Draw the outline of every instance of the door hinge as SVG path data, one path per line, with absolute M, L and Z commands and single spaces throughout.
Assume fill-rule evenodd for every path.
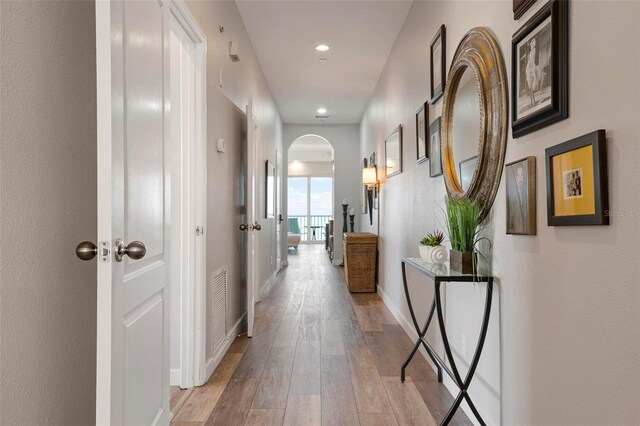
M 200 236 L 204 235 L 204 227 L 202 226 L 196 226 L 195 230 L 195 234 L 196 236 Z
M 102 263 L 109 263 L 110 261 L 110 254 L 111 252 L 110 247 L 110 243 L 107 241 L 100 241 L 99 244 L 99 261 Z

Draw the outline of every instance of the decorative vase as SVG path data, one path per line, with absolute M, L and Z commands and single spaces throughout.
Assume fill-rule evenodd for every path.
M 477 256 L 477 252 L 462 252 L 454 250 L 450 250 L 450 269 L 454 271 L 460 272 L 464 274 L 474 274 L 474 265 L 477 270 L 478 261 Z
M 430 246 L 420 245 L 419 247 L 420 257 L 430 263 L 437 264 L 437 265 L 442 264 L 447 261 L 447 252 L 445 247 L 440 245 L 438 246 Z

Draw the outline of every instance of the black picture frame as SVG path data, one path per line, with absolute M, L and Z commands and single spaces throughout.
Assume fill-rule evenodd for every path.
M 428 160 L 428 153 L 427 142 L 428 130 L 429 108 L 428 102 L 425 102 L 418 110 L 416 113 L 416 158 L 418 165 Z M 422 141 L 420 135 L 422 132 Z M 423 154 L 425 155 L 421 155 L 421 149 Z
M 429 126 L 429 150 L 428 155 L 430 167 L 430 177 L 434 177 L 441 176 L 443 173 L 441 155 L 441 117 L 437 117 Z M 438 152 L 434 152 L 434 145 Z
M 547 189 L 547 217 L 549 226 L 609 225 L 609 207 L 606 138 L 606 131 L 601 129 L 546 149 L 545 154 Z M 554 175 L 555 171 L 552 163 L 553 157 L 582 148 L 587 146 L 592 146 L 592 154 L 594 205 L 594 214 L 570 215 L 558 216 L 554 214 L 555 210 L 554 191 Z
M 565 119 L 569 117 L 569 101 L 568 38 L 569 29 L 568 8 L 568 0 L 551 0 L 517 31 L 512 38 L 512 85 L 511 89 L 512 119 L 512 134 L 515 139 Z M 550 85 L 550 96 L 547 105 L 523 117 L 517 116 L 520 108 L 518 89 L 522 80 L 518 80 L 518 67 L 522 68 L 522 59 L 518 52 L 520 42 L 529 42 L 535 34 L 534 31 L 550 17 L 551 32 L 551 51 L 548 59 L 549 63 L 546 72 L 541 64 L 533 65 L 534 81 L 538 80 L 537 87 L 544 82 Z M 537 107 L 533 88 L 529 90 L 534 109 Z M 541 48 L 535 52 L 540 56 Z M 529 83 L 525 81 L 526 86 L 531 87 Z M 544 94 L 542 89 L 535 89 Z M 535 54 L 532 63 L 536 61 Z M 538 33 L 542 33 L 541 29 Z
M 265 198 L 265 206 L 264 217 L 267 219 L 271 218 L 275 218 L 275 168 L 269 160 L 265 160 L 265 190 L 264 194 Z
M 443 96 L 446 83 L 446 28 L 444 24 L 440 26 L 430 45 L 430 88 L 431 98 L 429 102 L 432 104 L 439 100 Z M 438 82 L 434 81 L 434 47 L 436 47 L 437 43 L 440 43 L 439 67 L 440 77 L 440 81 Z
M 505 185 L 506 195 L 505 199 L 506 213 L 506 234 L 511 235 L 522 235 L 535 236 L 537 232 L 536 181 L 536 156 L 529 156 L 519 160 L 511 162 L 505 165 Z M 517 170 L 520 167 L 527 172 L 523 174 L 523 193 L 526 189 L 526 195 L 522 197 L 524 200 L 518 197 L 518 193 Z
M 403 173 L 403 130 L 402 125 L 398 125 L 390 134 L 385 141 L 385 163 L 384 161 L 386 179 L 391 177 Z M 399 156 L 398 169 L 393 171 L 394 172 L 389 173 L 389 151 L 388 146 L 391 140 L 398 133 L 399 145 Z
M 537 0 L 512 0 L 512 6 L 513 10 L 514 20 L 518 20 Z

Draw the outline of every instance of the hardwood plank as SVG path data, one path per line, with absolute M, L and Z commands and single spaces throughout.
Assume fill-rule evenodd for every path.
M 205 385 L 194 389 L 192 393 L 181 409 L 175 416 L 175 421 L 186 422 L 203 422 L 207 420 L 216 405 L 241 359 L 242 354 L 228 352 L 223 358 L 218 366 L 210 378 Z
M 397 420 L 400 425 L 419 425 L 436 426 L 437 424 L 423 400 L 414 385 L 410 377 L 406 377 L 405 383 L 401 383 L 399 375 L 395 377 L 382 377 L 382 381 L 395 414 Z
M 321 327 L 320 318 L 321 316 L 319 310 L 318 312 L 302 313 L 299 329 L 298 343 L 303 342 L 309 342 L 320 341 Z
M 372 356 L 368 348 L 362 348 L 357 350 L 351 350 L 347 351 L 347 356 L 353 390 L 359 413 L 388 413 L 393 412 L 380 377 L 377 370 Z
M 193 391 L 193 388 L 186 389 L 182 389 L 177 386 L 170 386 L 170 411 L 172 415 L 172 419 L 178 413 Z
M 206 422 L 208 426 L 229 425 L 233 426 L 240 425 L 244 425 L 247 416 L 258 385 L 259 380 L 254 378 L 232 378 Z
M 345 355 L 344 343 L 342 339 L 341 324 L 339 320 L 321 320 L 321 352 L 322 356 L 328 355 L 343 356 Z
M 267 409 L 271 408 L 275 409 L 279 408 L 284 409 L 286 405 L 295 352 L 295 347 L 272 347 L 253 401 L 252 408 L 257 409 Z
M 284 414 L 284 409 L 250 409 L 247 418 L 245 422 L 245 426 L 279 426 L 283 424 Z
M 305 395 L 312 394 L 319 395 L 321 390 L 321 359 L 320 342 L 299 342 L 297 346 L 295 356 L 289 390 L 289 395 Z
M 321 395 L 322 401 L 322 425 L 359 425 L 359 422 L 356 403 L 351 383 L 347 361 L 345 356 L 323 356 L 321 360 L 322 368 L 322 391 Z
M 281 321 L 277 334 L 273 343 L 273 347 L 295 347 L 296 345 L 299 331 L 300 319 L 300 315 L 284 315 Z
M 367 332 L 378 331 L 383 331 L 383 330 L 374 313 L 375 306 L 367 304 L 368 305 L 355 305 L 354 308 L 361 326 L 362 330 Z
M 179 422 L 171 421 L 170 425 L 173 426 L 204 426 L 205 424 L 205 422 Z
M 321 405 L 321 395 L 289 395 L 284 421 L 284 426 L 316 426 L 321 424 L 321 414 L 322 410 Z
M 250 338 L 248 338 L 245 333 L 244 335 L 238 336 L 236 337 L 229 348 L 227 352 L 230 353 L 240 353 L 240 354 L 244 353 L 250 342 Z
M 360 423 L 364 426 L 398 426 L 398 423 L 394 414 L 395 413 L 359 413 Z

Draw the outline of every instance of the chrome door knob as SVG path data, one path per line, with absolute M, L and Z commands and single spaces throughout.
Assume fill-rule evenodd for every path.
M 97 246 L 93 243 L 89 241 L 84 241 L 79 244 L 76 248 L 76 254 L 78 258 L 84 261 L 88 261 L 92 259 L 97 255 L 98 251 Z
M 116 261 L 121 262 L 124 256 L 125 255 L 134 260 L 139 260 L 143 258 L 146 254 L 146 247 L 142 242 L 138 241 L 132 241 L 126 246 L 122 240 L 117 240 L 116 243 L 115 255 L 114 256 Z
M 248 225 L 246 224 L 241 224 L 240 223 L 239 228 L 242 231 L 246 231 L 248 229 Z
M 261 225 L 256 222 L 253 226 L 253 229 L 257 231 L 260 231 L 261 229 Z

